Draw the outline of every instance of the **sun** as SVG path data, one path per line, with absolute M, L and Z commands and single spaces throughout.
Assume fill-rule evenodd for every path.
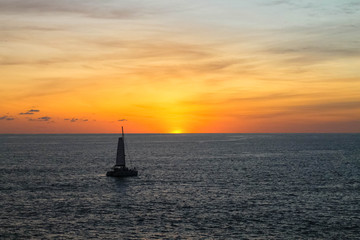
M 182 132 L 182 130 L 178 129 L 176 130 L 174 130 L 169 133 L 173 134 L 181 134 Z

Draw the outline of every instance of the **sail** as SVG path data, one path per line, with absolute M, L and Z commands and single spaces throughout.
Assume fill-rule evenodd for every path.
M 125 166 L 125 155 L 124 138 L 122 137 L 120 137 L 118 141 L 117 155 L 116 160 L 116 165 L 119 166 Z

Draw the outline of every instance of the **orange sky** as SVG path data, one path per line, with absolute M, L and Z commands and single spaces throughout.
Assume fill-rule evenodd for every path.
M 221 0 L 197 1 L 145 1 L 115 0 L 97 1 L 93 0 L 33 1 L 0 0 L 0 128 L 0 133 L 117 133 L 123 124 L 127 132 L 138 133 L 275 132 L 360 132 L 360 41 L 360 5 L 352 1 L 329 0 L 325 2 L 303 1 L 275 1 L 269 0 L 249 1 Z

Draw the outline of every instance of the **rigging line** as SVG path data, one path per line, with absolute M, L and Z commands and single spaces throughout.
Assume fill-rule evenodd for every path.
M 133 167 L 132 166 L 132 164 L 130 152 L 129 148 L 127 144 L 127 139 L 126 141 L 124 136 L 124 140 L 123 138 L 125 145 L 125 149 L 127 149 L 129 162 L 129 166 Z

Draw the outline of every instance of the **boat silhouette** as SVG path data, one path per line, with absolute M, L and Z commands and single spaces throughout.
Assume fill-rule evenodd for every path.
M 125 177 L 136 176 L 138 175 L 138 171 L 134 168 L 130 168 L 126 167 L 125 156 L 125 146 L 124 131 L 122 126 L 122 135 L 118 140 L 117 154 L 116 159 L 116 163 L 112 168 L 112 170 L 108 171 L 105 176 L 118 177 Z

